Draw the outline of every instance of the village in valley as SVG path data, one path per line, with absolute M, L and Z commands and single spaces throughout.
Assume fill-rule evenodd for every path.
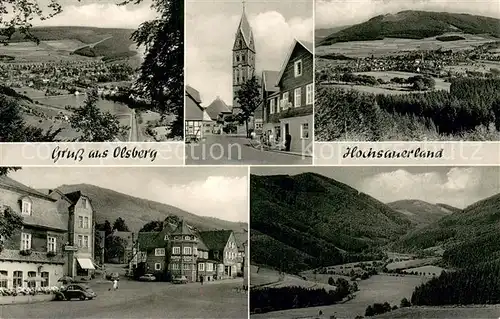
M 245 261 L 248 254 L 248 229 L 245 223 L 228 222 L 215 218 L 197 216 L 174 207 L 130 196 L 87 184 L 65 185 L 52 189 L 35 189 L 18 181 L 9 174 L 0 176 L 0 202 L 3 216 L 10 225 L 2 224 L 2 238 L 0 254 L 0 301 L 2 305 L 2 317 L 15 318 L 104 318 L 145 315 L 149 317 L 166 318 L 213 316 L 237 317 L 247 311 L 247 269 Z M 105 216 L 114 210 L 118 214 L 124 200 L 123 216 L 134 216 L 107 220 Z M 72 299 L 88 300 L 84 303 L 59 301 Z M 145 209 L 133 211 L 141 207 Z
M 450 7 L 450 11 L 414 10 L 410 3 L 401 2 L 400 12 L 389 9 L 383 14 L 374 14 L 370 19 L 358 21 L 353 11 L 351 20 L 357 23 L 341 26 L 325 17 L 317 18 L 315 50 L 317 100 L 316 107 L 316 136 L 318 141 L 353 140 L 365 141 L 410 140 L 498 140 L 500 128 L 498 119 L 500 115 L 496 107 L 500 73 L 500 36 L 498 32 L 499 18 L 493 11 L 489 16 L 458 12 Z M 323 1 L 318 6 L 335 6 L 335 2 Z M 336 115 L 330 116 L 332 107 L 337 109 Z M 470 92 L 483 92 L 476 95 Z M 350 16 L 344 15 L 345 21 Z
M 266 60 L 266 52 L 262 46 L 269 45 L 253 31 L 251 19 L 258 14 L 266 14 L 259 7 L 277 10 L 286 2 L 272 2 L 278 8 L 272 8 L 257 1 L 243 1 L 239 20 L 229 47 L 222 47 L 229 53 L 227 60 L 222 61 L 224 70 L 230 72 L 231 84 L 215 78 L 210 74 L 200 74 L 201 70 L 189 74 L 189 64 L 187 68 L 185 114 L 185 132 L 187 164 L 284 164 L 311 164 L 314 92 L 313 87 L 313 52 L 312 37 L 304 39 L 294 35 L 287 46 L 282 48 L 283 52 L 272 52 L 267 53 L 277 56 L 283 56 L 283 60 L 276 63 L 270 69 L 266 69 L 262 61 Z M 220 81 L 219 88 L 225 83 L 231 85 L 222 89 L 229 92 L 228 98 L 215 91 L 214 100 L 206 100 L 207 90 L 191 84 L 195 77 L 207 77 L 212 81 Z M 188 46 L 194 46 L 199 38 L 189 40 L 190 22 L 194 30 L 197 20 L 187 22 Z M 299 15 L 299 9 L 309 5 L 305 2 L 299 2 L 296 9 L 289 7 L 293 14 Z M 186 9 L 202 7 L 203 3 L 198 1 L 189 1 Z M 220 12 L 220 6 L 228 5 L 227 15 L 232 12 L 227 3 L 214 2 Z M 213 46 L 221 47 L 221 43 L 212 43 Z M 312 14 L 312 3 L 307 10 Z

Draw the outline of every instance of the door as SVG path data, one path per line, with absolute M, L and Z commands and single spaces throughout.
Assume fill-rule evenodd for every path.
M 284 133 L 285 136 L 289 134 L 289 123 L 285 123 L 285 124 L 284 130 L 285 128 Z

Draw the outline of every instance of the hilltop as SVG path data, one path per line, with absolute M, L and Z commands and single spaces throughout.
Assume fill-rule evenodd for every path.
M 445 206 L 444 204 L 432 204 L 424 201 L 418 200 L 401 200 L 394 202 L 386 204 L 394 210 L 399 212 L 406 217 L 413 223 L 417 226 L 423 226 L 431 224 L 437 221 L 443 217 L 448 216 L 459 209 L 449 206 Z
M 367 21 L 332 33 L 319 42 L 318 45 L 329 45 L 339 42 L 378 40 L 389 38 L 421 39 L 431 37 L 439 36 L 449 32 L 480 35 L 481 34 L 493 37 L 500 38 L 500 20 L 494 18 L 475 15 L 440 12 L 415 11 L 409 10 L 393 14 L 379 15 Z
M 470 205 L 463 210 L 444 217 L 436 222 L 421 229 L 414 230 L 394 243 L 393 248 L 402 251 L 422 250 L 439 246 L 445 249 L 443 258 L 446 263 L 453 267 L 462 267 L 495 259 L 500 257 L 500 240 L 498 240 L 498 235 L 500 231 L 500 194 L 498 194 Z
M 159 220 L 163 220 L 169 215 L 175 215 L 183 219 L 189 224 L 201 230 L 207 230 L 226 229 L 241 233 L 248 228 L 246 224 L 227 221 L 215 218 L 199 216 L 185 211 L 174 206 L 169 205 L 135 197 L 111 190 L 88 184 L 75 184 L 73 185 L 62 185 L 58 189 L 64 193 L 68 193 L 76 191 L 80 191 L 91 199 L 92 204 L 96 212 L 96 223 L 103 223 L 106 219 L 112 223 L 119 217 L 123 218 L 131 231 L 138 232 L 143 225 L 151 221 Z
M 292 176 L 285 175 L 263 176 L 251 175 L 251 233 L 252 261 L 258 264 L 269 265 L 273 267 L 285 267 L 293 271 L 326 264 L 332 265 L 347 261 L 373 257 L 372 253 L 379 253 L 374 248 L 396 239 L 405 234 L 413 226 L 409 220 L 383 203 L 342 183 L 315 173 L 305 173 Z M 287 265 L 281 264 L 283 254 L 286 254 Z
M 74 26 L 58 26 L 56 27 L 35 27 L 30 30 L 31 34 L 41 42 L 37 47 L 34 42 L 33 45 L 27 44 L 30 47 L 51 51 L 56 55 L 66 53 L 79 55 L 89 57 L 98 57 L 107 61 L 131 57 L 137 54 L 137 50 L 131 50 L 134 43 L 130 38 L 134 30 L 129 29 L 113 28 L 80 27 Z M 22 54 L 22 51 L 16 51 L 16 43 L 30 42 L 21 34 L 17 32 L 11 37 L 12 49 L 8 46 L 0 51 L 5 53 L 15 59 L 17 54 Z

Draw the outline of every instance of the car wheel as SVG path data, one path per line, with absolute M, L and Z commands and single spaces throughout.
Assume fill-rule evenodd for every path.
M 82 294 L 81 296 L 80 294 L 80 300 L 84 301 L 85 299 L 86 301 L 86 296 Z

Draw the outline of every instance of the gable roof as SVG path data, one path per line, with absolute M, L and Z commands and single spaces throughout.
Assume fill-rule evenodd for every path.
M 46 194 L 45 194 L 35 189 L 25 185 L 11 178 L 6 175 L 0 175 L 0 187 L 2 186 L 13 189 L 21 193 L 23 193 L 27 195 L 31 195 L 48 200 L 53 201 L 57 201 Z
M 200 105 L 201 101 L 200 96 L 198 91 L 188 86 L 186 88 L 185 115 L 185 120 L 187 121 L 191 120 L 192 121 L 211 121 L 210 117 L 204 108 Z
M 279 87 L 275 84 L 277 84 L 277 79 L 280 73 L 279 71 L 264 70 L 262 73 L 263 87 L 264 91 L 269 92 L 275 92 L 279 90 Z
M 194 236 L 194 234 L 185 222 L 184 220 L 181 220 L 177 227 L 172 233 L 172 235 L 189 235 Z
M 244 8 L 240 20 L 236 34 L 236 39 L 239 32 L 240 33 L 241 33 L 247 47 L 251 50 L 255 52 L 254 42 L 253 37 L 253 33 L 246 15 Z
M 264 102 L 262 101 L 259 105 L 254 111 L 254 119 L 263 119 L 263 108 Z
M 200 232 L 200 237 L 201 237 L 203 241 L 210 250 L 219 251 L 223 251 L 228 241 L 230 236 L 233 232 L 234 231 L 228 230 L 217 230 L 215 231 L 206 231 Z
M 229 114 L 233 113 L 231 111 L 225 102 L 219 97 L 218 97 L 205 109 L 209 115 L 213 120 L 216 120 L 220 114 Z
M 296 39 L 294 39 L 294 41 L 291 46 L 282 66 L 276 81 L 275 85 L 278 86 L 281 79 L 291 57 L 291 56 L 297 45 L 300 45 L 313 55 L 313 47 L 312 43 L 304 41 L 300 41 Z
M 165 242 L 163 232 L 139 232 L 137 238 L 138 247 L 140 251 L 145 251 L 156 248 L 160 248 L 165 246 Z

